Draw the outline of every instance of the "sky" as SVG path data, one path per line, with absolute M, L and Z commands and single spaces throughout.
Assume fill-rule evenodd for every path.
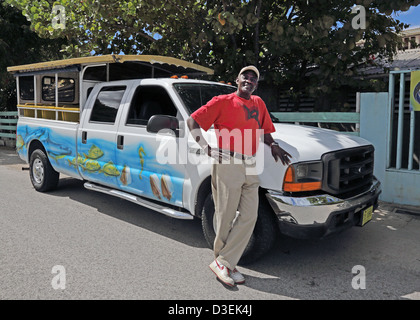
M 410 28 L 416 27 L 420 27 L 420 5 L 419 5 L 415 7 L 411 7 L 408 11 L 402 12 L 397 12 L 399 13 L 393 15 L 394 17 L 402 22 L 409 24 L 410 24 Z

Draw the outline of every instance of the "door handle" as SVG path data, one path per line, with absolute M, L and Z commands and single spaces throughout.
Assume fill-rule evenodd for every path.
M 123 149 L 124 145 L 124 136 L 120 135 L 118 135 L 117 138 L 117 148 L 121 150 Z
M 87 132 L 86 131 L 82 131 L 82 143 L 85 144 L 87 143 Z

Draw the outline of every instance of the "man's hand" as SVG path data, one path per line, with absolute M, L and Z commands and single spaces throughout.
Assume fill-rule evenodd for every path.
M 268 145 L 271 149 L 271 151 L 272 155 L 277 163 L 279 159 L 280 159 L 283 165 L 289 165 L 291 161 L 290 162 L 291 155 L 279 146 L 277 142 L 276 143 L 270 133 L 266 133 L 268 134 L 264 134 L 264 143 Z
M 271 148 L 271 153 L 277 163 L 279 159 L 280 159 L 283 165 L 289 165 L 291 161 L 290 159 L 292 156 L 278 145 L 273 145 Z

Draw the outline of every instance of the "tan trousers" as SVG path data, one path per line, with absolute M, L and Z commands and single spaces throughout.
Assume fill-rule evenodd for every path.
M 213 164 L 212 169 L 212 188 L 216 219 L 216 236 L 214 244 L 214 255 L 222 264 L 233 270 L 236 266 L 246 247 L 253 232 L 257 218 L 258 204 L 258 195 L 259 179 L 257 174 L 249 174 L 249 166 L 242 162 L 238 164 Z M 237 211 L 239 211 L 238 217 L 236 218 Z

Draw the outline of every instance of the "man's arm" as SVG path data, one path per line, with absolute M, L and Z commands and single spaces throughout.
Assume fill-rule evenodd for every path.
M 291 155 L 283 149 L 275 142 L 270 133 L 266 134 L 264 134 L 264 143 L 270 146 L 272 155 L 277 163 L 278 159 L 280 159 L 283 165 L 289 165 L 291 161 L 290 162 Z
M 201 128 L 199 124 L 191 117 L 190 116 L 187 120 L 187 125 L 194 139 L 200 146 L 203 149 L 209 154 L 209 146 L 207 142 L 203 136 L 201 132 Z
M 229 160 L 229 154 L 224 153 L 220 149 L 216 148 L 212 149 L 201 133 L 201 128 L 199 124 L 191 117 L 190 116 L 187 120 L 187 125 L 194 139 L 200 146 L 208 156 L 213 158 L 220 163 L 224 160 L 226 161 Z

